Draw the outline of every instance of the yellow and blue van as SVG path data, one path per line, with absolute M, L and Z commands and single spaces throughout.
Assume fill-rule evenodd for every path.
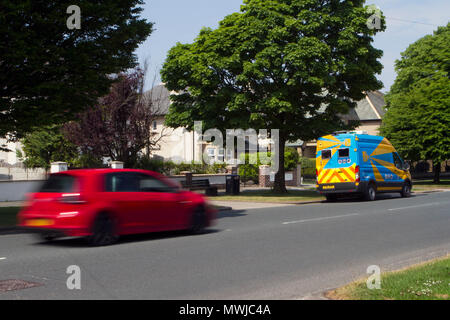
M 338 196 L 351 193 L 363 195 L 366 200 L 375 200 L 377 193 L 399 192 L 404 197 L 410 197 L 412 186 L 412 181 L 409 169 L 409 164 L 404 162 L 389 141 L 385 137 L 369 135 L 364 132 L 342 132 L 323 136 L 317 140 L 316 169 L 317 190 L 325 195 L 328 201 L 335 201 Z

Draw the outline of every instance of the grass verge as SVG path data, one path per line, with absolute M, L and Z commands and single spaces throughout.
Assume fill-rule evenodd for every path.
M 20 211 L 21 207 L 0 207 L 0 227 L 11 227 L 16 225 L 16 217 L 18 212 Z
M 244 190 L 238 195 L 227 195 L 214 197 L 210 197 L 211 200 L 241 201 L 254 202 L 265 202 L 286 203 L 307 201 L 318 200 L 322 200 L 325 198 L 313 190 L 289 190 L 287 194 L 278 194 L 274 193 L 270 190 Z
M 325 295 L 330 299 L 343 300 L 450 300 L 450 254 L 449 256 L 424 263 L 399 271 L 384 273 L 381 276 L 381 289 L 367 289 L 366 280 L 357 281 L 340 288 L 329 292 Z
M 426 191 L 436 189 L 450 189 L 450 179 L 441 179 L 440 183 L 436 184 L 437 183 L 433 183 L 433 180 L 413 180 L 413 191 Z

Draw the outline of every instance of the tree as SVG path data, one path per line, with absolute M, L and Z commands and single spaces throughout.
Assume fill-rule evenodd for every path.
M 143 94 L 145 71 L 137 68 L 131 72 L 119 74 L 119 82 L 112 85 L 109 94 L 101 98 L 97 104 L 86 111 L 78 115 L 77 121 L 69 122 L 62 127 L 66 138 L 79 147 L 82 153 L 95 155 L 100 158 L 107 157 L 113 160 L 123 161 L 127 167 L 134 167 L 143 149 L 150 150 L 154 149 L 164 135 L 164 131 L 156 135 L 151 130 L 151 125 L 161 108 L 155 101 L 154 97 Z
M 441 162 L 450 158 L 450 81 L 449 77 L 450 67 L 450 57 L 448 47 L 450 40 L 450 23 L 446 27 L 439 27 L 432 35 L 427 35 L 411 45 L 401 55 L 401 59 L 396 61 L 397 77 L 389 93 L 386 97 L 388 111 L 384 117 L 380 132 L 390 140 L 396 147 L 398 151 L 404 158 L 415 161 L 420 160 L 432 160 L 434 169 L 434 182 L 438 183 L 439 179 Z
M 338 115 L 346 113 L 357 105 L 353 102 L 364 98 L 363 91 L 379 89 L 383 85 L 374 76 L 382 71 L 382 64 L 378 61 L 383 52 L 372 47 L 373 35 L 379 30 L 369 28 L 367 23 L 370 13 L 363 5 L 365 1 L 309 0 L 246 0 L 239 13 L 231 14 L 223 19 L 216 30 L 204 28 L 192 44 L 178 44 L 170 50 L 161 72 L 162 78 L 169 90 L 177 91 L 178 95 L 171 95 L 172 103 L 166 124 L 173 127 L 184 126 L 192 129 L 194 120 L 203 120 L 205 129 L 216 128 L 223 130 L 229 128 L 280 129 L 279 150 L 284 150 L 286 141 L 304 140 L 308 141 L 335 130 L 352 128 L 355 123 L 345 124 Z M 280 169 L 275 176 L 275 192 L 286 192 L 284 177 L 284 152 L 278 152 Z M 384 22 L 382 18 L 380 30 L 384 30 Z
M 75 2 L 81 10 L 81 29 L 68 29 L 66 22 L 71 16 L 66 13 L 68 7 L 75 3 L 70 0 L 49 0 L 15 1 L 1 0 L 0 5 L 0 136 L 7 136 L 11 139 L 23 137 L 27 132 L 31 132 L 36 125 L 40 126 L 64 122 L 86 108 L 96 103 L 97 99 L 107 93 L 114 79 L 111 75 L 136 66 L 135 48 L 151 34 L 153 24 L 140 18 L 142 0 L 106 0 L 96 1 L 80 0 Z
M 22 139 L 23 151 L 17 150 L 17 154 L 20 160 L 24 162 L 25 166 L 29 168 L 45 168 L 47 171 L 50 167 L 50 163 L 54 161 L 64 161 L 72 164 L 78 156 L 78 152 L 76 147 L 64 138 L 58 125 L 53 125 L 51 126 L 43 127 L 25 135 L 24 139 Z

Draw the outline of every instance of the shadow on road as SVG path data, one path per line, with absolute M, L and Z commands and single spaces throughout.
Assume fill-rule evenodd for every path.
M 223 218 L 236 217 L 247 216 L 245 215 L 248 215 L 243 213 L 247 211 L 245 210 L 228 210 L 224 211 L 219 211 L 217 215 L 217 219 Z
M 325 200 L 321 202 L 324 203 L 340 203 L 338 202 L 346 203 L 359 202 L 357 203 L 364 202 L 369 202 L 359 197 L 361 196 L 352 195 L 354 196 L 349 195 L 351 196 L 345 196 L 339 197 L 337 201 L 333 202 L 329 202 Z M 394 200 L 403 199 L 400 195 L 393 193 L 392 194 L 388 193 L 384 193 L 382 194 L 377 194 L 376 197 L 375 201 L 379 201 Z M 428 194 L 421 193 L 419 194 L 411 194 L 410 198 L 421 197 L 425 196 Z
M 199 234 L 194 235 L 185 230 L 177 231 L 156 232 L 152 233 L 129 235 L 124 235 L 119 238 L 118 242 L 108 247 L 120 246 L 120 245 L 128 243 L 134 243 L 148 241 L 153 241 L 173 238 L 190 237 L 200 237 L 205 235 L 217 233 L 224 230 L 209 228 L 203 232 Z M 97 248 L 95 247 L 91 247 L 84 238 L 62 238 L 47 242 L 38 240 L 32 245 L 41 246 L 50 246 L 80 248 Z

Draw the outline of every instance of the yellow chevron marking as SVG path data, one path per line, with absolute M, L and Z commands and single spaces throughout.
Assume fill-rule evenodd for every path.
M 373 156 L 385 154 L 395 152 L 395 150 L 394 148 L 385 137 L 379 144 L 375 150 L 374 150 L 370 156 L 372 157 Z
M 402 188 L 400 187 L 378 187 L 377 189 L 381 191 L 388 191 L 395 190 L 399 190 Z
M 396 168 L 394 164 L 386 161 L 375 158 L 372 158 L 372 160 L 374 160 L 389 170 L 393 173 L 400 176 L 401 175 L 404 173 L 400 170 Z
M 342 142 L 334 136 L 332 135 L 326 135 L 328 136 L 324 136 L 323 138 L 334 141 L 340 143 Z
M 377 169 L 372 160 L 371 159 L 371 163 L 373 170 L 376 181 L 384 181 L 384 180 L 378 169 Z
M 366 151 L 363 151 L 362 155 L 363 153 L 363 161 L 366 162 L 369 160 L 369 156 Z
M 340 144 L 340 142 L 336 142 L 321 140 L 319 140 L 317 146 L 317 151 L 320 151 L 331 147 L 335 147 L 335 146 Z

